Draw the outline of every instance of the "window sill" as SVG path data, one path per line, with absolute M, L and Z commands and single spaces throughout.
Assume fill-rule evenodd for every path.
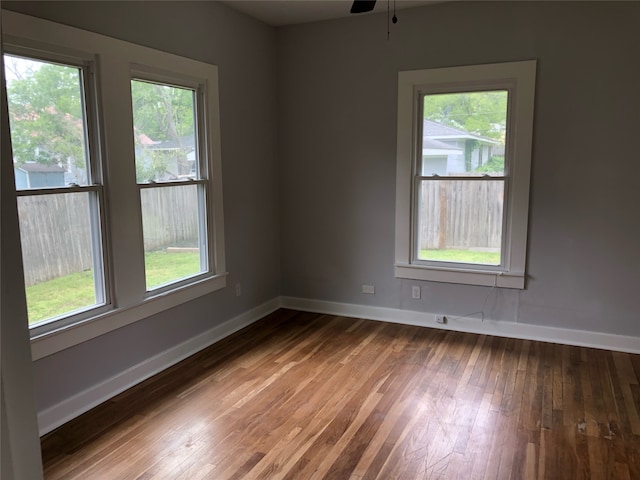
M 429 266 L 406 264 L 395 264 L 395 277 L 417 280 L 464 284 L 517 289 L 524 289 L 525 279 L 525 273 L 507 272 L 498 272 L 491 270 L 482 270 L 458 268 L 441 268 Z
M 204 279 L 199 281 L 146 299 L 136 305 L 114 309 L 83 321 L 31 337 L 32 360 L 37 360 L 117 329 L 197 298 L 226 287 L 226 273 Z

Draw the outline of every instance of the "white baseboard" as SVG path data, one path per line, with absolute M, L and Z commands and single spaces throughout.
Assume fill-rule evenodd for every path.
M 227 321 L 201 334 L 175 346 L 130 368 L 111 378 L 38 413 L 39 432 L 41 436 L 120 393 L 224 338 L 275 311 L 280 307 L 279 299 L 275 298 L 253 309 Z
M 540 341 L 570 345 L 597 348 L 630 353 L 640 353 L 640 337 L 625 336 L 588 331 L 583 331 L 519 323 L 472 318 L 451 317 L 446 324 L 438 324 L 435 320 L 435 313 L 423 312 L 314 300 L 290 297 L 280 297 L 280 307 L 297 310 L 375 320 L 471 333 Z

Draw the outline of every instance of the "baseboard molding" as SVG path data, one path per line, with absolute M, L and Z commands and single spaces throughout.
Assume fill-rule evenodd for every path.
M 280 297 L 280 304 L 283 308 L 320 313 L 360 318 L 471 333 L 540 341 L 562 344 L 596 348 L 637 354 L 640 353 L 640 337 L 632 337 L 595 332 L 566 329 L 528 324 L 472 318 L 451 318 L 446 325 L 435 323 L 435 313 L 413 311 L 324 301 L 290 297 Z
M 201 334 L 175 346 L 130 368 L 111 378 L 38 413 L 39 432 L 41 436 L 51 431 L 74 418 L 120 393 L 224 338 L 253 323 L 280 308 L 279 298 L 275 298 Z

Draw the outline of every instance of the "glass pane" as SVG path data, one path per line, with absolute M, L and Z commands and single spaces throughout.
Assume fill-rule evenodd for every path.
M 136 175 L 138 183 L 168 181 L 193 178 L 199 178 L 195 121 L 195 90 L 137 80 L 133 80 L 131 84 L 134 121 Z
M 72 193 L 18 197 L 18 209 L 26 290 L 29 323 L 32 324 L 44 321 L 103 303 L 104 293 L 102 279 L 96 279 L 92 249 L 91 207 L 93 192 Z
M 148 290 L 204 272 L 202 267 L 206 253 L 201 248 L 199 225 L 204 224 L 204 213 L 199 206 L 198 192 L 200 185 L 177 186 L 146 188 L 141 189 L 141 200 L 143 221 L 146 285 Z
M 417 251 L 419 260 L 424 260 L 492 265 L 501 265 L 501 254 L 503 215 L 504 182 L 500 180 L 479 180 L 475 181 L 453 180 L 423 180 L 419 189 Z
M 421 167 L 419 171 L 421 176 L 478 176 L 487 175 L 504 176 L 506 129 L 508 91 L 483 91 L 475 92 L 429 95 L 424 95 L 424 111 Z
M 79 68 L 8 55 L 4 55 L 13 155 L 16 188 L 20 190 L 34 188 L 61 187 L 74 183 L 81 185 L 88 185 L 86 125 L 83 99 L 82 72 Z

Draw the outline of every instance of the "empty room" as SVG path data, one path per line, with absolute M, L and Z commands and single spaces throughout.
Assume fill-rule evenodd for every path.
M 3 480 L 76 479 L 329 479 L 640 479 L 640 165 L 636 137 L 640 127 L 640 2 L 484 1 L 2 1 L 1 311 L 1 475 Z

